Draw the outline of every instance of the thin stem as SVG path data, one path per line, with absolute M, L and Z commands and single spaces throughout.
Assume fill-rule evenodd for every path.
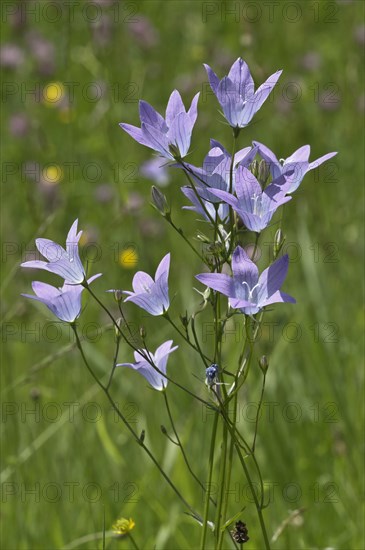
M 182 229 L 177 227 L 173 222 L 170 216 L 164 216 L 167 221 L 173 228 L 184 240 L 188 245 L 200 259 L 205 265 L 207 263 L 206 262 L 204 258 L 200 253 L 192 244 L 187 238 L 184 234 Z
M 262 511 L 262 507 L 259 502 L 257 496 L 250 474 L 248 468 L 246 464 L 239 445 L 234 437 L 234 430 L 227 424 L 228 429 L 231 435 L 234 439 L 234 444 L 241 464 L 248 482 L 250 489 L 255 505 L 259 519 L 261 529 L 265 544 L 265 549 L 270 550 L 270 545 L 263 516 Z
M 165 311 L 164 316 L 169 322 L 173 327 L 180 335 L 189 345 L 195 351 L 200 355 L 205 365 L 207 366 L 206 360 L 207 360 L 211 363 L 211 359 L 204 354 L 203 354 L 200 348 L 200 347 L 195 346 L 189 339 L 178 327 L 172 320 L 167 312 L 166 313 Z
M 209 509 L 210 495 L 212 482 L 214 461 L 215 447 L 219 414 L 220 413 L 216 412 L 214 417 L 210 447 L 209 458 L 209 465 L 208 482 L 207 489 L 205 495 L 205 499 L 203 521 L 203 527 L 200 548 L 203 550 L 205 549 L 208 521 Z
M 131 542 L 132 542 L 132 546 L 137 550 L 139 550 L 139 548 L 136 543 L 134 539 L 131 534 L 132 533 L 128 533 L 128 536 Z
M 134 430 L 124 416 L 110 394 L 108 389 L 102 384 L 91 368 L 85 356 L 77 330 L 75 325 L 71 324 L 71 326 L 75 334 L 76 343 L 85 364 L 89 372 L 97 384 L 102 390 L 107 398 L 113 409 L 124 424 L 137 443 L 142 447 L 169 485 L 184 505 L 193 515 L 196 519 L 200 521 L 200 516 L 196 513 L 192 507 L 184 498 L 165 472 L 149 449 Z
M 206 357 L 202 351 L 196 332 L 195 325 L 195 319 L 194 314 L 191 318 L 191 326 L 194 339 L 196 346 L 198 349 L 206 368 L 210 366 L 208 365 L 213 363 L 212 362 L 208 357 L 209 364 L 205 361 L 205 357 Z
M 254 437 L 252 447 L 252 451 L 254 454 L 255 450 L 256 440 L 258 427 L 259 417 L 262 405 L 265 387 L 266 377 L 266 373 L 264 373 L 263 376 L 263 380 L 260 398 L 256 416 Z
M 200 480 L 193 471 L 191 467 L 184 449 L 180 439 L 174 423 L 170 407 L 168 402 L 167 393 L 165 390 L 163 394 L 167 411 L 172 428 L 174 433 L 177 440 L 177 444 L 180 448 L 182 455 L 189 472 L 205 493 L 208 490 L 204 486 Z M 211 502 L 215 505 L 217 504 L 212 497 L 210 497 Z
M 231 435 L 228 455 L 227 474 L 227 479 L 226 483 L 228 491 L 230 486 L 232 466 L 233 464 L 234 439 Z M 237 414 L 237 393 L 234 398 L 233 409 L 233 413 L 232 424 L 234 428 L 236 428 Z M 222 517 L 223 517 L 222 521 L 224 525 L 226 521 L 228 503 L 228 498 L 226 498 L 224 504 Z M 222 530 L 219 536 L 218 545 L 218 550 L 222 548 L 223 541 L 225 530 Z
M 113 365 L 108 382 L 106 386 L 107 390 L 110 387 L 112 380 L 116 367 L 118 356 L 120 344 L 120 336 L 119 333 L 116 337 L 116 347 L 114 355 L 113 364 Z

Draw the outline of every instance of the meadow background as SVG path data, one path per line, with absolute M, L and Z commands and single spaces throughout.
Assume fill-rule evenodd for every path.
M 118 127 L 120 121 L 138 124 L 138 99 L 142 97 L 162 112 L 172 89 L 178 88 L 187 104 L 200 89 L 199 113 L 189 160 L 200 166 L 212 136 L 231 148 L 231 134 L 208 87 L 202 63 L 209 63 L 221 77 L 239 55 L 246 60 L 258 85 L 279 68 L 285 70 L 274 93 L 238 140 L 241 147 L 260 140 L 284 158 L 304 144 L 312 145 L 311 161 L 332 150 L 340 153 L 326 165 L 308 174 L 286 210 L 284 228 L 292 262 L 284 289 L 297 298 L 297 306 L 281 305 L 266 317 L 257 355 L 268 353 L 270 365 L 257 451 L 271 505 L 264 511 L 270 536 L 294 510 L 301 510 L 273 545 L 273 549 L 363 549 L 363 314 L 363 117 L 365 103 L 363 61 L 365 34 L 363 1 L 272 2 L 96 1 L 69 6 L 64 2 L 3 2 L 0 58 L 2 74 L 2 266 L 1 295 L 2 331 L 1 383 L 2 499 L 1 548 L 10 549 L 102 548 L 92 537 L 121 516 L 135 519 L 134 539 L 140 548 L 196 548 L 200 531 L 113 414 L 83 366 L 70 334 L 41 307 L 22 298 L 20 292 L 28 292 L 35 273 L 19 269 L 20 262 L 31 258 L 36 236 L 44 236 L 62 243 L 75 217 L 84 231 L 83 252 L 92 273 L 104 273 L 93 288 L 99 292 L 115 287 L 129 289 L 135 269 L 153 272 L 163 255 L 171 251 L 170 295 L 177 293 L 170 313 L 177 322 L 180 314 L 198 307 L 200 297 L 192 291 L 193 275 L 202 269 L 197 260 L 150 206 L 150 182 L 139 167 L 153 156 Z M 192 505 L 201 510 L 202 498 L 175 448 L 160 431 L 160 424 L 169 426 L 161 395 L 151 391 L 137 373 L 119 370 L 113 382 L 113 396 L 138 430 L 146 429 L 146 439 Z M 211 415 L 172 386 L 168 387 L 174 418 L 195 470 L 204 484 L 206 478 Z M 134 306 L 125 309 L 128 319 L 136 328 L 143 323 L 152 349 L 171 336 L 181 347 L 169 360 L 169 374 L 206 397 L 202 367 L 160 317 L 151 320 Z M 85 297 L 85 310 L 79 323 L 85 325 L 86 351 L 99 376 L 110 371 L 115 339 L 106 317 Z M 237 468 L 231 481 L 232 515 L 245 506 L 242 516 L 250 532 L 246 549 L 262 549 L 261 536 L 245 480 Z M 164 190 L 174 209 L 175 218 L 191 238 L 201 226 L 192 213 L 180 210 L 186 202 L 179 188 L 184 182 L 179 171 L 169 170 Z M 252 412 L 248 405 L 259 400 L 260 371 L 254 368 L 240 402 L 241 428 L 246 434 L 253 434 Z M 227 336 L 225 363 L 241 344 L 235 333 Z M 130 540 L 107 539 L 108 549 L 131 548 Z M 132 360 L 131 352 L 122 347 L 119 361 Z M 206 334 L 206 351 L 212 344 L 212 337 Z M 39 279 L 57 282 L 45 273 Z

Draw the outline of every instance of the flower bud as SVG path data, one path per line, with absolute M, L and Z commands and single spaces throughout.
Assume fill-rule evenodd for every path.
M 267 357 L 264 355 L 260 358 L 259 363 L 260 368 L 264 375 L 265 375 L 268 369 L 269 365 L 269 363 Z
M 164 216 L 168 213 L 169 213 L 169 209 L 167 201 L 165 196 L 156 186 L 152 186 L 151 191 L 152 200 L 157 210 Z
M 257 178 L 258 176 L 258 172 L 259 164 L 257 160 L 255 160 L 251 163 L 250 168 L 250 170 L 255 177 Z
M 145 430 L 142 430 L 139 438 L 140 443 L 143 443 L 145 438 Z
M 283 234 L 282 230 L 280 228 L 276 231 L 274 239 L 274 259 L 276 259 L 285 241 L 285 237 Z
M 121 337 L 120 330 L 121 326 L 123 321 L 122 318 L 118 318 L 116 321 L 116 325 L 118 325 L 114 327 L 115 333 L 116 338 L 119 339 Z
M 160 428 L 162 433 L 165 435 L 167 434 L 167 431 L 164 425 L 161 425 Z
M 123 296 L 123 292 L 120 290 L 115 290 L 114 293 L 114 298 L 117 303 L 118 303 L 122 300 Z
M 197 230 L 197 239 L 205 243 L 210 243 L 211 241 L 209 237 L 208 237 L 203 233 L 199 230 Z
M 269 168 L 269 164 L 266 160 L 262 159 L 259 164 L 258 171 L 258 178 L 257 178 L 261 185 L 265 186 L 266 183 L 269 176 L 269 172 L 270 172 Z
M 185 328 L 187 328 L 189 324 L 190 320 L 187 314 L 187 313 L 184 315 L 180 315 L 180 319 L 182 324 L 184 327 Z

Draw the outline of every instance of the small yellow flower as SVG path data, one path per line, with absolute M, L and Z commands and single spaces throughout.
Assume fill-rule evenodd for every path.
M 115 535 L 120 536 L 124 536 L 128 534 L 135 526 L 135 522 L 132 518 L 128 519 L 124 518 L 119 518 L 116 522 L 112 527 Z
M 60 82 L 50 82 L 44 87 L 43 92 L 43 99 L 46 105 L 51 106 L 51 107 L 57 105 L 65 96 L 65 90 L 64 85 Z
M 44 167 L 42 171 L 43 180 L 46 185 L 50 186 L 57 185 L 63 178 L 63 171 L 61 167 L 57 165 L 49 165 L 45 167 Z
M 132 269 L 137 265 L 138 261 L 138 254 L 135 247 L 129 246 L 128 246 L 121 251 L 119 255 L 119 264 L 123 267 L 127 269 Z

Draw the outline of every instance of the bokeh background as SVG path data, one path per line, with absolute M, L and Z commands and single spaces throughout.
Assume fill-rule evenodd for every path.
M 274 93 L 239 138 L 241 148 L 259 139 L 284 158 L 306 143 L 312 145 L 311 161 L 330 151 L 340 152 L 331 162 L 308 174 L 292 202 L 285 208 L 284 225 L 288 249 L 292 260 L 285 290 L 297 298 L 297 306 L 279 306 L 267 316 L 256 355 L 269 354 L 270 366 L 257 451 L 270 504 L 265 513 L 270 536 L 281 526 L 283 530 L 272 548 L 288 549 L 327 548 L 360 550 L 364 547 L 362 506 L 363 350 L 362 308 L 363 226 L 364 3 L 360 1 L 269 2 L 131 1 L 96 0 L 69 5 L 60 1 L 4 2 L 2 6 L 1 68 L 2 72 L 2 349 L 1 379 L 2 505 L 2 549 L 102 548 L 94 534 L 110 528 L 118 517 L 132 517 L 137 523 L 132 535 L 140 548 L 197 548 L 200 531 L 145 456 L 130 438 L 83 367 L 70 333 L 43 308 L 22 298 L 20 292 L 28 292 L 35 274 L 18 269 L 21 262 L 34 256 L 34 238 L 42 235 L 62 243 L 73 220 L 78 217 L 83 230 L 82 251 L 91 273 L 104 272 L 94 287 L 101 297 L 107 288 L 130 288 L 133 274 L 138 268 L 153 273 L 162 256 L 171 250 L 170 294 L 176 294 L 170 313 L 175 320 L 199 306 L 193 275 L 201 270 L 199 262 L 150 206 L 150 151 L 136 143 L 117 126 L 120 121 L 138 124 L 138 98 L 146 99 L 162 113 L 172 89 L 178 88 L 187 104 L 198 90 L 202 93 L 189 161 L 200 166 L 212 136 L 231 148 L 231 134 L 210 91 L 202 63 L 209 63 L 222 77 L 238 56 L 245 58 L 258 85 L 279 68 L 285 70 Z M 160 431 L 161 423 L 170 429 L 162 396 L 150 390 L 143 379 L 131 371 L 118 371 L 113 382 L 113 396 L 137 430 L 146 429 L 146 440 L 186 497 L 198 509 L 202 509 L 202 495 L 187 471 L 177 449 Z M 173 386 L 168 387 L 175 422 L 198 477 L 206 482 L 211 416 Z M 181 347 L 170 359 L 168 372 L 180 382 L 207 398 L 202 366 L 160 317 L 151 320 L 133 305 L 125 311 L 136 332 L 143 323 L 152 349 L 171 336 Z M 105 316 L 87 298 L 81 321 L 87 354 L 100 377 L 109 371 L 114 350 L 114 334 Z M 258 523 L 244 478 L 237 467 L 231 482 L 231 516 L 245 507 L 242 517 L 250 531 L 246 549 L 263 548 Z M 183 211 L 182 174 L 171 169 L 155 175 L 171 203 L 176 221 L 192 239 L 197 228 L 204 229 L 191 212 Z M 261 374 L 254 368 L 240 402 L 240 428 L 249 436 L 254 432 L 250 405 L 259 399 Z M 227 336 L 225 358 L 227 365 L 243 341 L 234 333 Z M 107 539 L 108 548 L 131 548 L 131 541 Z M 131 360 L 131 351 L 122 347 L 119 361 Z M 213 337 L 205 335 L 205 350 L 211 349 Z M 56 279 L 43 273 L 39 278 L 56 284 Z M 270 230 L 261 250 L 272 240 Z M 111 308 L 115 311 L 111 295 L 106 295 Z

